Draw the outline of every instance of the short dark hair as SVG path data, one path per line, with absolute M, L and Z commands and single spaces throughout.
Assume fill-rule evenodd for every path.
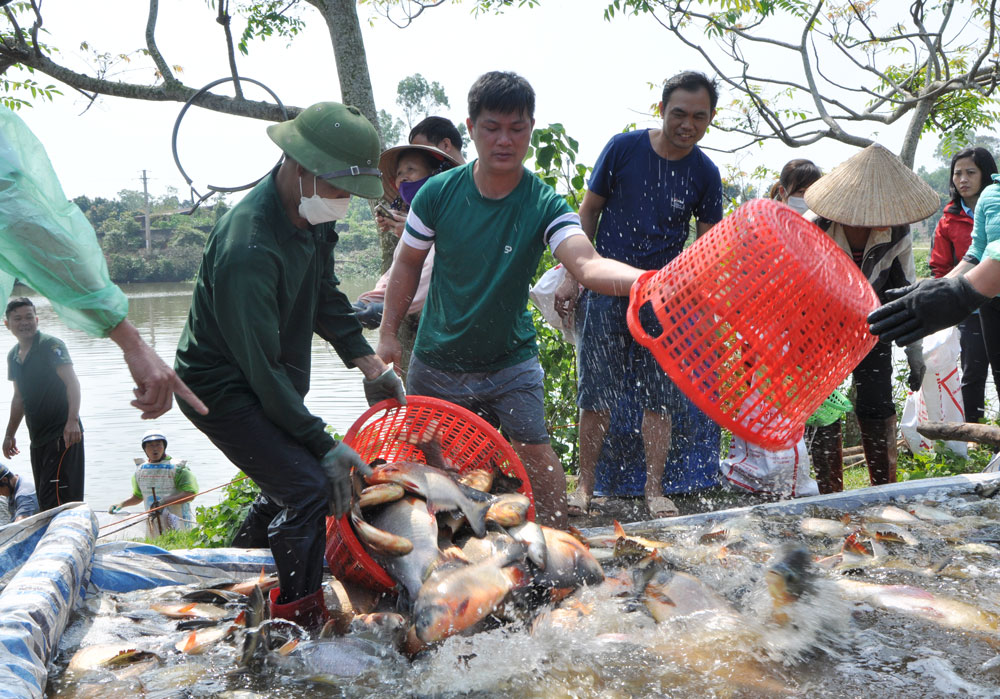
M 780 195 L 779 187 L 784 189 L 787 196 L 800 189 L 808 187 L 822 177 L 821 170 L 809 159 L 795 159 L 786 163 L 780 173 L 779 180 L 772 187 L 769 194 L 770 199 L 778 199 Z
M 408 142 L 412 143 L 413 139 L 422 135 L 432 144 L 437 145 L 447 138 L 456 149 L 461 150 L 463 143 L 462 136 L 453 122 L 446 118 L 438 116 L 428 116 L 411 129 L 408 138 Z
M 29 299 L 25 297 L 18 297 L 11 300 L 6 306 L 5 317 L 9 317 L 10 313 L 16 309 L 25 306 L 29 306 L 34 308 L 33 302 Z
M 483 110 L 487 110 L 505 114 L 524 114 L 530 119 L 534 117 L 535 94 L 533 89 L 526 79 L 513 72 L 491 71 L 480 76 L 470 89 L 468 96 L 469 119 L 474 123 Z
M 665 81 L 662 94 L 662 101 L 664 105 L 669 101 L 670 95 L 679 88 L 689 92 L 696 92 L 702 88 L 708 91 L 711 109 L 715 111 L 718 100 L 718 83 L 714 80 L 710 80 L 705 74 L 695 71 L 684 71 L 673 76 Z
M 954 174 L 956 162 L 964 158 L 971 158 L 981 173 L 980 192 L 992 183 L 991 175 L 996 174 L 999 170 L 992 154 L 984 148 L 978 147 L 970 147 L 955 153 L 951 160 L 949 176 L 949 189 L 951 197 L 950 206 L 961 208 L 961 197 L 954 183 Z

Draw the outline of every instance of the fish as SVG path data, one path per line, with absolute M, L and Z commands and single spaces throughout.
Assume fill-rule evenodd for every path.
M 676 570 L 661 556 L 654 554 L 633 569 L 633 579 L 636 599 L 626 609 L 633 610 L 639 607 L 633 603 L 639 600 L 657 624 L 678 617 L 685 617 L 696 613 L 711 612 L 714 616 L 735 617 L 739 615 L 723 597 L 695 577 Z
M 416 637 L 424 643 L 437 642 L 471 627 L 492 613 L 513 589 L 528 585 L 529 579 L 525 570 L 516 563 L 516 556 L 510 553 L 452 570 L 446 574 L 431 576 L 418 593 L 413 615 Z
M 351 509 L 351 522 L 358 539 L 365 543 L 374 553 L 386 556 L 403 556 L 413 551 L 413 543 L 404 537 L 393 534 L 377 528 L 368 523 L 363 519 L 357 501 L 353 501 Z
M 223 618 L 229 614 L 225 609 L 212 605 L 201 603 L 155 603 L 149 606 L 152 610 L 170 618 L 181 619 L 198 618 L 215 619 L 219 619 Z
M 232 634 L 236 627 L 235 625 L 227 625 L 191 631 L 191 633 L 175 643 L 174 647 L 180 652 L 191 655 L 200 654 L 204 652 L 216 643 Z
M 456 543 L 465 559 L 470 563 L 475 563 L 509 553 L 515 556 L 524 550 L 522 545 L 518 542 L 508 532 L 499 529 L 488 531 L 484 537 L 468 537 Z
M 466 486 L 482 492 L 490 492 L 493 482 L 493 471 L 478 468 L 465 471 L 457 478 L 458 482 Z
M 932 522 L 952 522 L 958 520 L 955 516 L 937 507 L 931 507 L 918 503 L 908 504 L 906 510 L 911 514 L 922 520 Z
M 373 613 L 356 616 L 350 623 L 349 634 L 372 640 L 376 642 L 397 648 L 401 645 L 409 626 L 408 620 L 402 614 L 382 612 L 384 613 Z
M 495 502 L 489 506 L 486 516 L 487 521 L 492 521 L 504 527 L 514 527 L 524 522 L 531 503 L 529 498 L 519 493 L 510 493 L 497 496 Z
M 360 508 L 364 509 L 378 505 L 393 502 L 401 499 L 405 493 L 403 487 L 395 483 L 381 483 L 364 488 L 360 493 L 358 503 Z
M 920 542 L 915 536 L 900 526 L 884 522 L 867 522 L 862 525 L 861 533 L 879 541 L 885 541 L 897 543 L 904 543 L 910 546 L 917 546 Z
M 773 604 L 773 619 L 781 626 L 787 625 L 790 620 L 789 614 L 786 608 L 813 592 L 816 588 L 812 568 L 812 555 L 804 546 L 792 544 L 784 548 L 765 574 L 765 579 Z
M 413 462 L 396 462 L 382 465 L 376 468 L 368 479 L 368 483 L 397 483 L 410 492 L 418 495 L 428 502 L 428 511 L 435 514 L 442 511 L 461 510 L 476 536 L 484 536 L 486 516 L 491 501 L 477 501 L 484 494 L 457 483 L 441 470 L 426 465 Z
M 898 507 L 891 505 L 887 505 L 866 511 L 862 516 L 863 521 L 871 523 L 881 522 L 895 524 L 910 524 L 919 523 L 919 519 L 908 512 Z
M 401 437 L 401 441 L 411 444 L 421 450 L 428 466 L 448 472 L 459 472 L 458 468 L 445 456 L 441 436 L 444 431 L 438 419 L 430 419 L 419 433 L 415 432 L 412 425 L 411 430 Z
M 862 601 L 873 606 L 921 618 L 943 627 L 977 634 L 995 647 L 1000 647 L 1000 615 L 961 601 L 935 595 L 921 588 L 907 585 L 882 585 L 843 578 L 834 581 L 842 597 L 851 601 Z
M 263 566 L 258 577 L 236 582 L 230 582 L 214 585 L 214 587 L 231 591 L 244 596 L 249 596 L 255 587 L 259 587 L 265 593 L 271 589 L 278 586 L 279 582 L 277 575 L 266 575 Z
M 376 552 L 375 558 L 385 570 L 407 593 L 411 601 L 415 599 L 431 567 L 442 556 L 438 546 L 438 529 L 435 516 L 429 512 L 426 502 L 412 495 L 407 496 L 384 507 L 372 519 L 372 526 L 411 543 L 410 550 L 400 555 L 387 555 Z
M 540 525 L 533 522 L 524 522 L 508 529 L 508 533 L 517 541 L 525 547 L 528 559 L 539 568 L 545 570 L 547 563 L 547 547 L 544 533 Z
M 840 521 L 809 517 L 800 519 L 799 524 L 800 530 L 805 534 L 809 536 L 823 536 L 831 538 L 839 538 L 847 535 L 852 530 Z
M 387 663 L 387 654 L 385 647 L 366 639 L 346 637 L 300 642 L 288 656 L 289 660 L 299 667 L 299 671 L 313 678 L 326 676 L 343 678 L 348 677 L 356 677 L 367 672 L 380 669 Z
M 99 669 L 110 669 L 146 660 L 153 657 L 159 660 L 159 656 L 152 652 L 124 645 L 111 643 L 112 644 L 95 644 L 78 650 L 72 657 L 68 665 L 68 670 L 75 672 L 84 672 Z
M 533 583 L 542 586 L 560 588 L 575 588 L 581 585 L 596 585 L 604 580 L 604 573 L 600 564 L 585 545 L 568 532 L 543 526 L 541 526 L 546 548 L 546 557 L 545 566 L 533 576 Z
M 212 604 L 224 604 L 240 600 L 245 599 L 245 595 L 234 591 L 220 588 L 203 588 L 191 591 L 182 595 L 181 599 L 185 601 L 194 602 L 202 602 Z

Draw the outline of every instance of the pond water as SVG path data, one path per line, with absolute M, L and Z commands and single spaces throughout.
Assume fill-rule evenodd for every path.
M 169 439 L 168 453 L 176 460 L 187 460 L 194 471 L 202 490 L 228 482 L 236 473 L 236 469 L 176 407 L 155 421 L 141 420 L 139 412 L 129 405 L 134 384 L 117 345 L 66 327 L 46 299 L 28 291 L 38 310 L 40 330 L 65 340 L 82 387 L 81 417 L 84 427 L 86 459 L 85 499 L 98 512 L 106 511 L 110 505 L 131 496 L 130 478 L 135 469 L 134 458 L 143 456 L 139 440 L 148 429 L 160 429 Z M 194 284 L 187 283 L 123 285 L 130 302 L 129 317 L 144 338 L 170 366 L 187 317 Z M 311 389 L 305 404 L 342 434 L 367 407 L 359 371 L 347 369 L 326 342 L 314 335 Z M 7 462 L 15 472 L 31 478 L 28 429 L 23 422 L 17 434 L 21 453 Z M 374 278 L 345 280 L 341 287 L 351 300 L 374 285 Z M 0 382 L 0 407 L 8 415 L 13 391 L 10 381 Z M 197 497 L 195 504 L 212 505 L 220 500 L 222 489 Z M 376 331 L 368 331 L 366 335 L 373 346 L 377 340 Z M 10 334 L 4 352 L 16 343 Z M 21 286 L 15 293 L 26 293 Z

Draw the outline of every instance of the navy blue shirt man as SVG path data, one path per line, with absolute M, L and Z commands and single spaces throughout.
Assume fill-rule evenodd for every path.
M 680 253 L 689 234 L 690 220 L 694 217 L 698 236 L 722 219 L 721 177 L 715 165 L 697 146 L 714 116 L 718 96 L 716 84 L 701 73 L 683 72 L 666 81 L 659 106 L 663 119 L 662 127 L 614 135 L 596 162 L 580 211 L 581 225 L 601 255 L 644 269 L 660 269 Z M 645 500 L 652 516 L 666 516 L 677 513 L 672 501 L 664 497 L 661 482 L 670 443 L 670 410 L 684 406 L 680 395 L 647 349 L 634 342 L 625 322 L 628 297 L 612 297 L 586 291 L 581 299 L 578 313 L 579 357 L 579 392 L 581 451 L 579 487 L 569 501 L 571 515 L 587 510 L 593 490 L 596 467 L 610 419 L 610 412 L 624 395 L 634 391 L 643 408 L 642 434 L 646 460 Z M 563 315 L 571 312 L 576 289 L 571 279 L 557 297 L 557 307 Z

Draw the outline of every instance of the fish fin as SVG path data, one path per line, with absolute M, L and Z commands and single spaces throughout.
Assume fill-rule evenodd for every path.
M 178 608 L 178 612 L 182 613 L 186 613 L 190 611 L 195 608 L 196 604 L 197 603 L 191 603 L 182 607 Z
M 246 610 L 242 610 L 234 620 L 233 623 L 234 626 L 245 626 L 246 620 Z
M 481 538 L 485 536 L 486 530 L 486 515 L 490 506 L 490 502 L 475 502 L 469 501 L 467 504 L 463 505 L 461 509 L 474 533 L 477 537 Z
M 619 537 L 627 537 L 628 536 L 624 529 L 618 520 L 613 520 L 613 526 L 615 535 Z
M 262 565 L 260 573 L 258 578 L 258 582 L 262 582 L 266 581 L 267 577 L 266 573 L 265 572 L 266 566 Z
M 197 632 L 193 630 L 186 640 L 182 648 L 182 652 L 188 653 L 197 646 Z
M 514 588 L 519 588 L 524 587 L 530 584 L 531 580 L 527 573 L 522 566 L 518 565 L 504 567 L 502 571 L 511 583 Z
M 574 526 L 569 525 L 567 529 L 568 533 L 578 540 L 585 548 L 590 549 L 590 543 L 580 530 Z
M 294 650 L 300 642 L 299 639 L 292 639 L 287 642 L 274 651 L 281 656 L 286 656 Z

